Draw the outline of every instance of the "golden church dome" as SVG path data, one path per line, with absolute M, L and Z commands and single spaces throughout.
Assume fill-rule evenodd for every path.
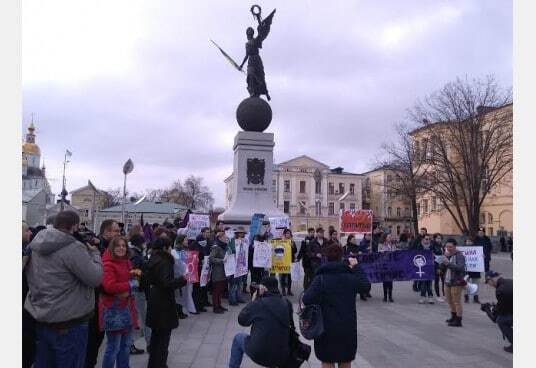
M 22 152 L 25 154 L 37 155 L 40 156 L 40 150 L 39 146 L 35 143 L 35 127 L 32 121 L 28 127 L 28 132 L 26 135 L 25 143 L 23 143 L 22 148 Z
M 40 155 L 40 149 L 38 145 L 34 143 L 30 143 L 26 142 L 22 145 L 22 152 L 26 154 Z

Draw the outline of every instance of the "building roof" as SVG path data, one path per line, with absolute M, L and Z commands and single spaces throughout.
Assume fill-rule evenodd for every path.
M 125 212 L 136 213 L 155 213 L 170 214 L 174 214 L 180 211 L 187 210 L 185 206 L 170 202 L 163 202 L 143 201 L 137 204 L 137 202 L 125 203 Z M 100 212 L 122 212 L 122 206 L 120 205 L 115 206 L 100 210 Z
M 299 161 L 297 160 L 303 159 L 311 161 L 314 163 L 318 164 L 318 166 L 323 166 L 321 167 L 329 168 L 329 166 L 325 164 L 306 155 L 302 155 L 297 157 L 296 157 L 278 164 L 277 165 L 292 165 L 294 161 Z
M 82 187 L 76 189 L 71 191 L 71 197 L 74 193 L 75 194 L 78 192 L 89 188 L 90 189 L 93 191 L 103 195 L 106 194 L 106 191 L 96 188 L 93 183 L 89 180 L 88 179 L 88 183 L 86 186 Z
M 29 202 L 42 191 L 45 189 L 40 188 L 38 189 L 23 189 L 22 192 L 22 202 Z

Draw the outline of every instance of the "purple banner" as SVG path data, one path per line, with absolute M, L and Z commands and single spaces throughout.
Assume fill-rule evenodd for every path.
M 371 283 L 379 283 L 385 281 L 400 281 L 423 280 L 433 280 L 435 270 L 433 253 L 429 250 L 403 250 L 398 251 L 357 255 L 359 264 L 366 274 Z

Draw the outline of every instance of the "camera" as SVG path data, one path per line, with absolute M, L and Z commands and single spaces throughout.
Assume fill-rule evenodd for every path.
M 89 232 L 74 232 L 73 235 L 77 240 L 85 244 L 90 243 L 88 244 L 95 245 L 92 241 L 96 238 Z
M 496 305 L 493 303 L 483 303 L 481 306 L 481 310 L 487 314 L 487 315 L 493 323 L 496 323 L 497 316 L 496 313 Z

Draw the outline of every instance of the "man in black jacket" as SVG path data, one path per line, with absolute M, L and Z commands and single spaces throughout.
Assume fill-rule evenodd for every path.
M 303 285 L 304 291 L 309 286 L 312 281 L 312 277 L 314 276 L 314 272 L 311 271 L 311 266 L 310 261 L 306 254 L 310 245 L 310 243 L 314 238 L 315 232 L 315 228 L 308 228 L 308 234 L 305 238 L 301 243 L 301 246 L 297 256 L 297 261 L 302 261 L 302 266 L 304 270 L 304 276 Z
M 496 292 L 497 304 L 495 308 L 496 322 L 504 336 L 509 341 L 510 345 L 503 348 L 506 352 L 513 353 L 513 280 L 504 278 L 497 272 L 491 270 L 486 273 L 486 283 L 496 288 Z
M 240 368 L 244 352 L 256 363 L 264 367 L 282 366 L 289 359 L 290 353 L 289 329 L 294 329 L 292 314 L 292 306 L 288 300 L 280 295 L 278 287 L 278 280 L 274 277 L 265 277 L 262 281 L 252 300 L 239 314 L 238 319 L 239 324 L 243 326 L 252 326 L 250 335 L 243 333 L 238 333 L 233 340 L 229 364 L 230 368 Z
M 483 247 L 484 261 L 485 270 L 483 271 L 487 272 L 490 271 L 490 263 L 491 257 L 492 245 L 491 241 L 489 237 L 485 235 L 484 228 L 480 228 L 478 232 L 478 236 L 476 238 L 475 236 L 474 245 Z

